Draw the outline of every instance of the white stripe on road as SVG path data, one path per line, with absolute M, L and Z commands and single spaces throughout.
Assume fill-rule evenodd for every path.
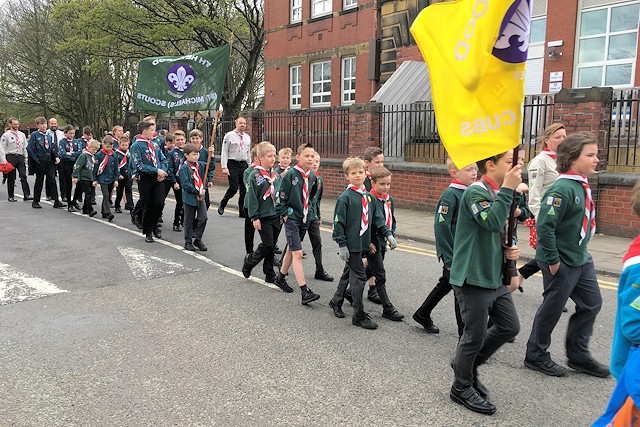
M 4 305 L 17 302 L 36 299 L 59 293 L 69 292 L 67 290 L 61 289 L 52 283 L 40 278 L 28 275 L 17 270 L 9 265 L 0 263 L 0 305 Z

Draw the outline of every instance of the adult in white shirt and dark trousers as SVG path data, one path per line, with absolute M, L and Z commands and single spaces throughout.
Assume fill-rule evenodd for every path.
M 244 207 L 244 201 L 246 189 L 243 183 L 243 174 L 249 163 L 250 158 L 251 142 L 249 135 L 245 133 L 246 125 L 246 119 L 242 117 L 238 117 L 236 121 L 236 129 L 226 133 L 223 140 L 221 151 L 221 160 L 222 172 L 228 176 L 229 186 L 218 207 L 218 213 L 222 215 L 229 200 L 239 191 L 239 217 L 246 218 L 246 211 Z
M 23 193 L 23 198 L 25 201 L 32 200 L 30 196 L 30 189 L 27 180 L 27 173 L 25 164 L 27 143 L 26 136 L 18 130 L 20 124 L 17 118 L 10 118 L 8 121 L 10 128 L 4 133 L 0 139 L 0 164 L 10 163 L 16 168 L 7 174 L 7 182 L 8 200 L 15 203 L 14 189 L 16 178 L 16 173 L 19 175 Z

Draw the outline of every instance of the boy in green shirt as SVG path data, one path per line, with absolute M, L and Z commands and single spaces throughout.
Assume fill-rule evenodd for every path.
M 557 169 L 560 174 L 542 199 L 536 226 L 538 246 L 536 250 L 536 259 L 543 274 L 543 301 L 536 313 L 527 346 L 525 366 L 550 376 L 566 376 L 566 369 L 553 361 L 548 351 L 551 341 L 551 335 L 569 298 L 576 304 L 576 311 L 569 320 L 565 343 L 568 366 L 575 370 L 597 377 L 609 377 L 609 369 L 591 356 L 588 346 L 596 316 L 601 309 L 602 301 L 592 258 L 587 251 L 587 242 L 595 233 L 595 207 L 586 176 L 594 173 L 599 161 L 597 140 L 594 134 L 589 132 L 578 132 L 568 136 L 557 148 Z
M 347 188 L 337 200 L 334 209 L 334 222 L 333 239 L 339 246 L 339 254 L 345 265 L 337 290 L 329 304 L 337 318 L 346 317 L 341 308 L 345 297 L 347 285 L 351 286 L 354 310 L 351 324 L 367 329 L 376 329 L 378 325 L 364 312 L 362 299 L 366 278 L 365 268 L 363 262 L 363 253 L 370 253 L 373 233 L 377 232 L 386 237 L 392 250 L 397 247 L 397 243 L 390 229 L 386 226 L 384 217 L 373 202 L 371 194 L 367 192 L 364 183 L 366 176 L 365 162 L 358 158 L 347 158 L 343 164 L 343 169 L 346 179 L 350 183 Z
M 95 159 L 94 156 L 100 147 L 100 143 L 97 140 L 91 139 L 76 161 L 72 173 L 72 182 L 81 188 L 84 195 L 84 201 L 82 210 L 82 214 L 86 214 L 92 217 L 98 213 L 93 208 L 91 202 L 91 194 L 92 190 L 97 184 L 93 179 L 93 171 L 95 163 Z
M 258 163 L 249 174 L 246 186 L 247 190 L 244 201 L 247 212 L 247 216 L 250 220 L 254 229 L 260 234 L 261 242 L 255 251 L 245 255 L 242 270 L 245 279 L 251 276 L 251 270 L 263 259 L 263 271 L 265 275 L 265 282 L 274 283 L 276 278 L 274 270 L 274 256 L 275 240 L 281 227 L 280 219 L 276 213 L 275 204 L 275 186 L 276 176 L 273 171 L 276 155 L 276 148 L 270 142 L 264 141 L 256 145 L 256 154 L 258 158 Z
M 515 246 L 503 248 L 503 236 L 515 190 L 521 180 L 521 165 L 512 166 L 513 149 L 477 162 L 482 178 L 468 187 L 464 192 L 460 201 L 450 274 L 450 281 L 459 304 L 464 329 L 456 350 L 454 362 L 454 382 L 449 393 L 452 400 L 475 412 L 492 415 L 497 408 L 486 399 L 488 392 L 478 379 L 476 367 L 483 363 L 505 343 L 517 335 L 520 325 L 511 294 L 520 285 L 521 277 L 513 277 L 509 286 L 504 286 L 502 269 L 504 258 L 515 261 L 519 256 L 519 249 Z M 492 327 L 487 326 L 489 318 L 493 321 Z

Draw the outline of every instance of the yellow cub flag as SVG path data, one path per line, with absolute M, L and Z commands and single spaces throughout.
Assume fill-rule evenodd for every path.
M 524 98 L 524 73 L 529 43 L 529 34 L 531 19 L 531 0 L 458 0 L 429 5 L 418 16 L 411 27 L 411 31 L 428 66 L 432 87 L 432 93 L 438 130 L 448 153 L 458 168 L 514 148 L 520 143 L 522 115 L 521 109 Z

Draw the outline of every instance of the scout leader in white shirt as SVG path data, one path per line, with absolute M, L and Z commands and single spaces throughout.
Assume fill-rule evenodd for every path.
M 228 176 L 229 186 L 218 207 L 218 213 L 222 215 L 228 202 L 239 191 L 240 192 L 238 203 L 240 213 L 239 217 L 246 217 L 246 211 L 244 208 L 244 201 L 246 190 L 242 180 L 245 169 L 247 169 L 250 158 L 251 142 L 249 135 L 245 133 L 246 125 L 246 120 L 243 116 L 236 119 L 236 129 L 226 133 L 223 140 L 221 151 L 221 160 L 222 172 Z
M 27 144 L 26 136 L 18 130 L 20 125 L 18 119 L 11 117 L 8 121 L 10 128 L 4 133 L 0 139 L 0 164 L 11 163 L 16 169 L 7 174 L 7 180 L 8 200 L 15 203 L 14 190 L 16 175 L 16 170 L 19 175 L 23 192 L 23 201 L 33 200 L 30 196 L 30 189 L 27 180 L 26 166 L 25 166 L 27 151 L 26 152 Z

